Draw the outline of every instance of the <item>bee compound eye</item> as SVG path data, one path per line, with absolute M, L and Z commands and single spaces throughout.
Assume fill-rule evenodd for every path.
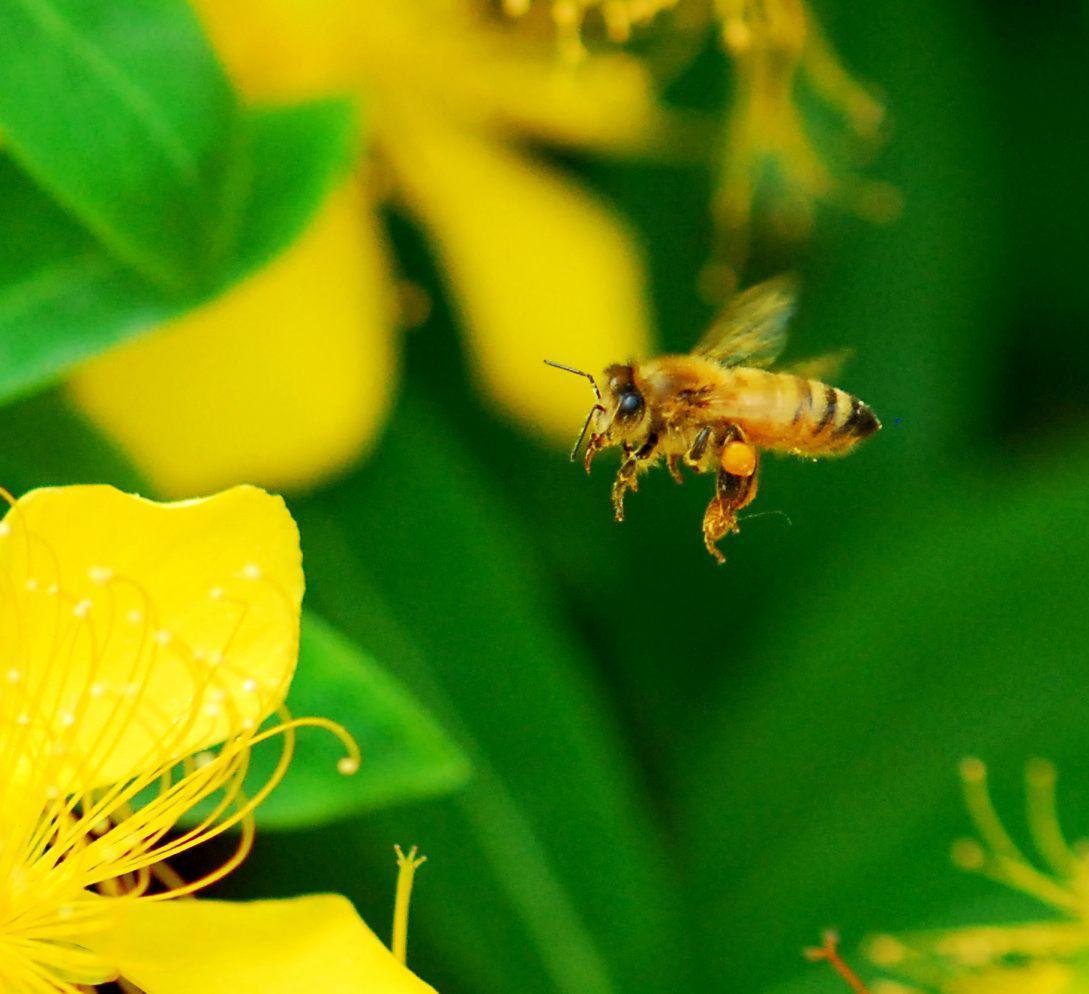
M 643 407 L 644 402 L 642 397 L 637 391 L 626 391 L 620 398 L 618 408 L 620 414 L 627 415 L 632 415 L 640 411 Z

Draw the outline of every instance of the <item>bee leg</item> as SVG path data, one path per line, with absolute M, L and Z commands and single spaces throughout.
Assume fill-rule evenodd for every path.
M 684 463 L 698 472 L 703 458 L 713 434 L 712 426 L 704 426 L 697 435 L 692 445 L 684 456 Z
M 637 475 L 640 468 L 655 455 L 658 442 L 657 434 L 652 433 L 644 444 L 637 450 L 632 450 L 631 446 L 624 445 L 625 459 L 621 465 L 612 489 L 612 499 L 615 519 L 619 522 L 624 521 L 624 511 L 623 502 L 627 490 L 638 491 Z
M 615 520 L 621 523 L 624 519 L 624 498 L 627 490 L 637 491 L 637 473 L 638 465 L 634 459 L 630 459 L 621 465 L 612 489 L 612 498 Z
M 716 545 L 728 533 L 739 531 L 735 514 L 755 499 L 758 487 L 759 454 L 747 439 L 743 431 L 735 425 L 730 425 L 721 441 L 718 460 L 720 466 L 716 479 L 716 493 L 706 511 L 703 524 L 705 545 L 720 565 L 726 560 Z
M 722 472 L 736 478 L 736 487 L 734 511 L 742 510 L 756 498 L 758 486 L 759 452 L 748 440 L 743 431 L 738 426 L 730 426 L 726 438 L 719 455 L 719 464 Z
M 735 533 L 739 530 L 736 520 L 736 511 L 743 499 L 742 489 L 748 483 L 745 478 L 737 477 L 720 470 L 716 480 L 716 493 L 707 507 L 703 521 L 703 533 L 705 545 L 708 551 L 721 566 L 726 560 L 716 544 L 729 533 Z
M 668 471 L 676 484 L 683 484 L 684 481 L 678 466 L 680 455 L 672 454 L 667 457 L 667 465 Z
M 586 473 L 590 475 L 592 461 L 595 455 L 604 448 L 600 434 L 592 433 L 589 438 L 584 453 L 584 465 Z

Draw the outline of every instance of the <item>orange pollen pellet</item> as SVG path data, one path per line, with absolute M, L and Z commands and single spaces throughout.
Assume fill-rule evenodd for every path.
M 721 466 L 724 471 L 732 475 L 743 477 L 751 477 L 756 470 L 756 452 L 753 446 L 745 442 L 734 441 L 727 444 L 723 449 L 721 457 Z

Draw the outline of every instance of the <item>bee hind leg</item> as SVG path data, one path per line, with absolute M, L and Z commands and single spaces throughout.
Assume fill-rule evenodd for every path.
M 745 476 L 720 469 L 717 474 L 715 495 L 708 506 L 703 521 L 703 533 L 706 548 L 721 566 L 726 559 L 716 545 L 729 533 L 737 533 L 739 529 L 736 516 L 738 511 L 745 507 L 756 498 L 758 483 L 758 466 L 754 463 Z

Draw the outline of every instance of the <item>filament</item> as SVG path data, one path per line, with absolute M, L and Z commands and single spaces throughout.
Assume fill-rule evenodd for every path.
M 416 871 L 426 860 L 426 856 L 418 856 L 418 848 L 413 846 L 406 857 L 399 845 L 394 847 L 397 858 L 398 871 L 391 945 L 391 950 L 397 961 L 404 965 L 407 960 L 407 942 L 410 900 Z

